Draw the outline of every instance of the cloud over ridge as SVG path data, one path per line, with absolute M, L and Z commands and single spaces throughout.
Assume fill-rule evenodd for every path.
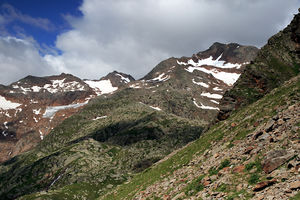
M 299 5 L 300 0 L 255 0 L 251 1 L 231 0 L 226 1 L 221 0 L 121 0 L 84 0 L 80 8 L 84 17 L 66 17 L 73 29 L 57 36 L 56 47 L 62 51 L 62 55 L 47 55 L 41 58 L 46 62 L 46 69 L 51 66 L 52 71 L 59 73 L 64 71 L 78 76 L 82 78 L 99 78 L 112 70 L 116 70 L 131 74 L 137 78 L 139 78 L 149 71 L 160 61 L 172 56 L 187 56 L 205 49 L 214 42 L 235 42 L 250 45 L 262 46 L 270 36 L 286 26 L 296 12 Z

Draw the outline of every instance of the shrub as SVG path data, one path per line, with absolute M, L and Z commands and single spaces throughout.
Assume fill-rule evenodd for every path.
M 252 174 L 251 173 L 249 180 L 248 178 L 248 182 L 250 185 L 257 184 L 255 183 L 259 182 L 260 176 L 256 173 Z

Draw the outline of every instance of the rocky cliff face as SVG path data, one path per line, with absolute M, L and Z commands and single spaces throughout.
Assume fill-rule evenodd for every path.
M 267 43 L 259 52 L 255 60 L 246 66 L 245 70 L 240 78 L 236 83 L 233 89 L 227 92 L 224 96 L 221 102 L 221 110 L 218 118 L 221 120 L 227 118 L 231 112 L 233 110 L 241 106 L 247 105 L 262 97 L 273 89 L 281 85 L 285 81 L 298 74 L 300 69 L 299 38 L 300 14 L 297 14 L 289 25 L 282 31 L 270 38 Z
M 76 77 L 69 74 L 62 74 L 57 76 L 41 77 L 28 76 L 18 81 L 7 86 L 0 86 L 0 93 L 0 163 L 34 147 L 55 127 L 65 119 L 71 116 L 88 103 L 89 100 L 97 96 L 115 91 L 122 85 L 128 82 L 121 81 L 117 75 L 112 74 L 97 81 L 87 80 L 84 81 Z M 121 74 L 125 77 L 129 75 Z M 132 77 L 128 81 L 133 81 Z

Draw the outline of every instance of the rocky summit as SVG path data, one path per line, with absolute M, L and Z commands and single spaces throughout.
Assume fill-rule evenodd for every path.
M 153 199 L 175 200 L 186 199 L 300 199 L 299 168 L 300 99 L 299 54 L 299 14 L 297 14 L 289 26 L 271 38 L 262 49 L 233 43 L 227 44 L 215 43 L 206 50 L 195 54 L 190 57 L 170 58 L 161 62 L 142 78 L 136 81 L 129 75 L 114 71 L 99 80 L 83 80 L 67 74 L 43 78 L 29 76 L 8 86 L 0 86 L 2 135 L 0 139 L 5 149 L 0 167 L 0 199 L 101 199 L 105 200 L 130 199 L 140 200 Z

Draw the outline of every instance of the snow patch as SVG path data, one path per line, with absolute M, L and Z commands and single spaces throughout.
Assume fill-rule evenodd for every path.
M 130 79 L 125 77 L 120 74 L 115 74 L 121 78 L 121 81 L 122 79 L 125 83 L 129 83 L 130 81 Z
M 218 87 L 214 87 L 213 90 L 216 91 L 222 91 L 224 90 Z
M 158 111 L 159 111 L 163 110 L 159 108 L 160 107 L 149 106 L 149 107 Z
M 12 102 L 8 100 L 6 100 L 6 98 L 2 96 L 0 96 L 0 109 L 4 110 L 15 109 L 20 106 L 23 104 L 21 104 Z
M 85 103 L 80 103 L 67 105 L 59 106 L 48 106 L 46 109 L 45 113 L 43 114 L 43 118 L 48 118 L 53 119 L 53 118 L 58 111 L 67 109 L 76 108 L 80 107 L 88 103 L 89 102 L 83 102 Z
M 148 81 L 166 81 L 171 78 L 169 77 L 171 76 L 164 74 L 166 73 L 163 73 L 161 74 L 157 77 L 150 80 Z
M 212 102 L 216 104 L 218 104 L 220 103 L 214 100 L 209 100 Z
M 149 106 L 149 107 L 158 111 L 159 111 L 163 110 L 159 108 L 160 107 Z M 142 102 L 138 102 L 143 105 L 147 106 L 149 105 L 147 105 Z
M 107 118 L 107 116 L 99 116 L 101 117 L 97 117 L 91 120 L 93 120 L 93 121 L 101 119 Z
M 45 89 L 51 93 L 56 93 L 60 91 L 62 92 L 77 91 L 84 91 L 84 85 L 82 85 L 78 82 L 76 81 L 66 82 L 65 84 L 65 79 L 61 79 L 63 80 L 51 80 L 52 84 L 53 85 L 49 84 L 44 85 L 44 89 Z
M 140 83 L 136 83 L 129 86 L 131 88 L 138 89 L 142 87 L 138 84 Z
M 39 109 L 33 109 L 33 112 L 35 115 L 39 115 L 40 114 L 41 108 Z
M 193 102 L 196 106 L 197 107 L 202 109 L 211 110 L 219 110 L 219 108 L 217 107 L 206 106 L 201 103 L 200 104 L 202 105 L 198 105 L 196 101 L 195 100 L 194 98 Z
M 209 98 L 220 99 L 222 98 L 222 95 L 216 94 L 207 93 L 203 92 L 202 94 L 201 92 L 201 96 L 204 96 Z
M 203 82 L 196 82 L 193 78 L 192 81 L 194 84 L 199 85 L 206 88 L 209 88 L 209 85 Z
M 60 175 L 50 184 L 49 188 L 50 187 L 61 178 L 62 175 Z
M 38 121 L 35 117 L 34 117 L 33 118 L 36 124 Z
M 226 84 L 230 86 L 232 86 L 238 79 L 240 75 L 240 74 L 235 73 L 223 72 L 216 69 L 211 69 L 209 70 L 205 68 L 201 67 L 191 67 L 191 66 L 186 69 L 185 70 L 191 73 L 193 73 L 194 70 L 198 70 L 203 72 L 209 74 L 213 75 L 216 79 L 218 79 L 222 81 Z
M 41 140 L 45 139 L 44 138 L 42 131 L 39 130 Z
M 2 130 L 2 134 L 4 137 L 8 136 L 8 134 L 5 130 L 3 132 Z
M 8 122 L 4 122 L 4 125 L 6 129 L 8 129 L 8 125 L 7 127 Z
M 39 92 L 42 88 L 38 86 L 34 86 L 31 88 L 33 92 Z
M 243 65 L 242 64 L 234 63 L 226 63 L 226 61 L 224 61 L 220 60 L 222 56 L 222 53 L 215 61 L 211 55 L 209 58 L 201 59 L 196 62 L 192 59 L 188 60 L 188 62 L 186 63 L 177 61 L 178 64 L 183 65 L 189 65 L 187 64 L 197 67 L 199 67 L 204 65 L 213 66 L 220 68 L 239 68 Z
M 7 112 L 6 111 L 5 116 L 8 116 L 6 117 L 11 118 L 10 114 Z
M 96 81 L 88 80 L 84 82 L 89 85 L 96 93 L 98 95 L 106 94 L 111 93 L 117 90 L 119 88 L 117 87 L 113 87 L 111 81 L 109 80 L 104 80 Z

